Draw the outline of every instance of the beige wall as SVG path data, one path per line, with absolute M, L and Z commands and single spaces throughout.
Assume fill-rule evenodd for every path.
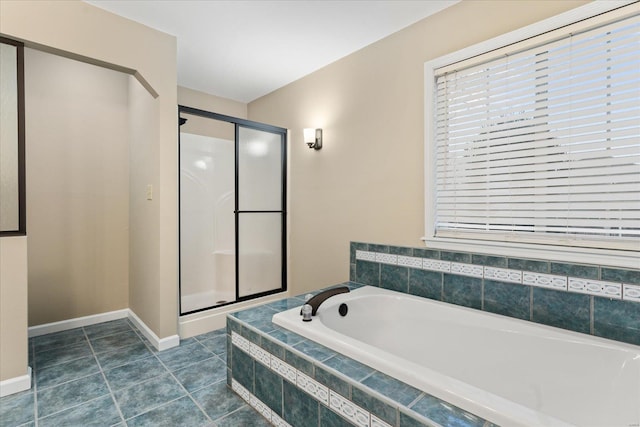
M 29 274 L 29 326 L 37 325 L 121 309 L 128 307 L 129 154 L 127 137 L 128 85 L 130 75 L 27 48 L 25 52 L 25 109 L 27 142 L 26 146 L 27 214 Z
M 159 279 L 159 259 L 156 252 L 149 252 L 149 248 L 157 248 L 159 244 L 159 230 L 160 222 L 158 199 L 152 195 L 152 200 L 147 200 L 146 191 L 147 185 L 152 185 L 152 192 L 159 187 L 159 152 L 154 142 L 157 138 L 157 130 L 154 123 L 157 112 L 157 102 L 135 79 L 130 78 L 128 87 L 129 99 L 129 151 L 130 159 L 129 218 L 130 222 L 129 235 L 129 246 L 130 258 L 129 281 L 137 286 L 129 286 L 129 307 L 154 330 L 159 329 L 159 320 L 155 314 L 160 303 L 159 293 L 153 291 Z
M 586 3 L 582 1 L 498 1 L 464 1 L 249 104 L 249 119 L 291 128 L 290 196 L 290 254 L 290 286 L 294 294 L 346 280 L 349 274 L 349 241 L 362 241 L 419 247 L 424 233 L 423 148 L 423 62 L 546 18 Z M 324 145 L 321 151 L 308 150 L 301 139 L 304 127 L 322 127 L 324 132 Z
M 198 109 L 214 113 L 226 115 L 241 118 L 247 118 L 247 104 L 240 102 L 207 94 L 179 86 L 178 89 L 178 101 L 179 105 Z M 187 133 L 231 140 L 235 139 L 235 128 L 233 124 L 188 114 L 183 112 L 180 117 L 186 118 L 187 122 L 180 127 L 181 131 Z
M 219 97 L 194 90 L 184 87 L 178 86 L 178 104 L 203 110 L 240 118 L 247 118 L 247 104 L 241 102 Z
M 176 131 L 177 127 L 176 50 L 175 37 L 156 31 L 77 0 L 65 1 L 24 1 L 0 1 L 0 34 L 23 41 L 26 45 L 133 73 L 153 92 L 152 110 L 137 134 L 147 129 L 154 152 L 154 156 L 144 156 L 141 164 L 133 165 L 155 171 L 155 182 L 134 181 L 131 185 L 131 192 L 144 198 L 147 183 L 154 184 L 154 202 L 135 214 L 154 225 L 148 234 L 139 233 L 133 236 L 136 254 L 144 253 L 144 259 L 137 259 L 131 254 L 129 262 L 133 269 L 147 266 L 153 270 L 134 275 L 136 280 L 129 283 L 130 292 L 142 294 L 130 302 L 132 310 L 140 310 L 139 316 L 161 338 L 177 334 L 177 187 L 176 178 L 177 170 Z M 136 210 L 139 204 L 133 203 L 129 212 Z M 4 334 L 4 323 L 0 332 Z M 158 238 L 148 238 L 151 234 Z
M 27 317 L 27 237 L 22 236 L 18 237 L 0 237 L 0 378 L 0 382 L 22 376 L 27 374 L 28 356 Z

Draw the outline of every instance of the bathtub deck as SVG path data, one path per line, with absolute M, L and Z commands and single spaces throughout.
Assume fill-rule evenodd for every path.
M 304 304 L 301 296 L 266 304 L 257 308 L 233 313 L 227 317 L 228 366 L 229 370 L 228 384 L 275 426 L 316 426 L 309 420 L 318 420 L 318 426 L 348 425 L 386 427 L 407 427 L 445 425 L 487 427 L 495 425 L 488 421 L 464 411 L 347 357 L 272 323 L 271 319 L 274 314 Z M 353 289 L 362 285 L 349 282 L 338 286 L 346 285 Z

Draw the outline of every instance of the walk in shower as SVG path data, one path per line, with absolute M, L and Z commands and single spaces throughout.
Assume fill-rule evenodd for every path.
M 286 290 L 286 129 L 179 105 L 180 127 L 179 137 L 180 257 L 180 311 L 183 315 L 279 292 Z

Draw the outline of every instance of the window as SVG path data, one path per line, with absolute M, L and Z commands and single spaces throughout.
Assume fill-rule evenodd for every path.
M 23 43 L 0 37 L 0 237 L 26 235 L 25 155 L 24 84 L 24 48 Z
M 640 19 L 637 6 L 632 5 L 585 21 L 518 42 L 496 50 L 492 45 L 484 48 L 489 52 L 459 61 L 461 53 L 427 63 L 425 68 L 427 96 L 426 139 L 427 239 L 467 240 L 619 250 L 638 250 L 640 239 Z

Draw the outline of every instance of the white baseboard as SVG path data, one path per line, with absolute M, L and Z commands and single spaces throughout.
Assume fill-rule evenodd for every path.
M 28 337 L 34 337 L 51 333 L 63 331 L 109 321 L 130 317 L 129 316 L 130 309 L 123 309 L 114 311 L 92 315 L 76 318 L 55 322 L 34 326 L 28 328 Z
M 27 367 L 27 374 L 17 377 L 11 378 L 6 380 L 0 381 L 0 397 L 3 397 L 12 394 L 31 389 L 31 367 Z
M 29 327 L 28 332 L 28 337 L 34 337 L 46 334 L 63 331 L 109 321 L 127 318 L 135 325 L 156 349 L 160 351 L 180 345 L 180 338 L 177 334 L 164 338 L 160 338 L 129 308 L 120 310 L 77 318 Z
M 158 351 L 162 351 L 179 345 L 180 341 L 179 335 L 174 335 L 164 338 L 160 338 L 137 316 L 132 310 L 128 310 L 129 312 L 129 318 L 134 324 L 142 333 L 147 339 Z

